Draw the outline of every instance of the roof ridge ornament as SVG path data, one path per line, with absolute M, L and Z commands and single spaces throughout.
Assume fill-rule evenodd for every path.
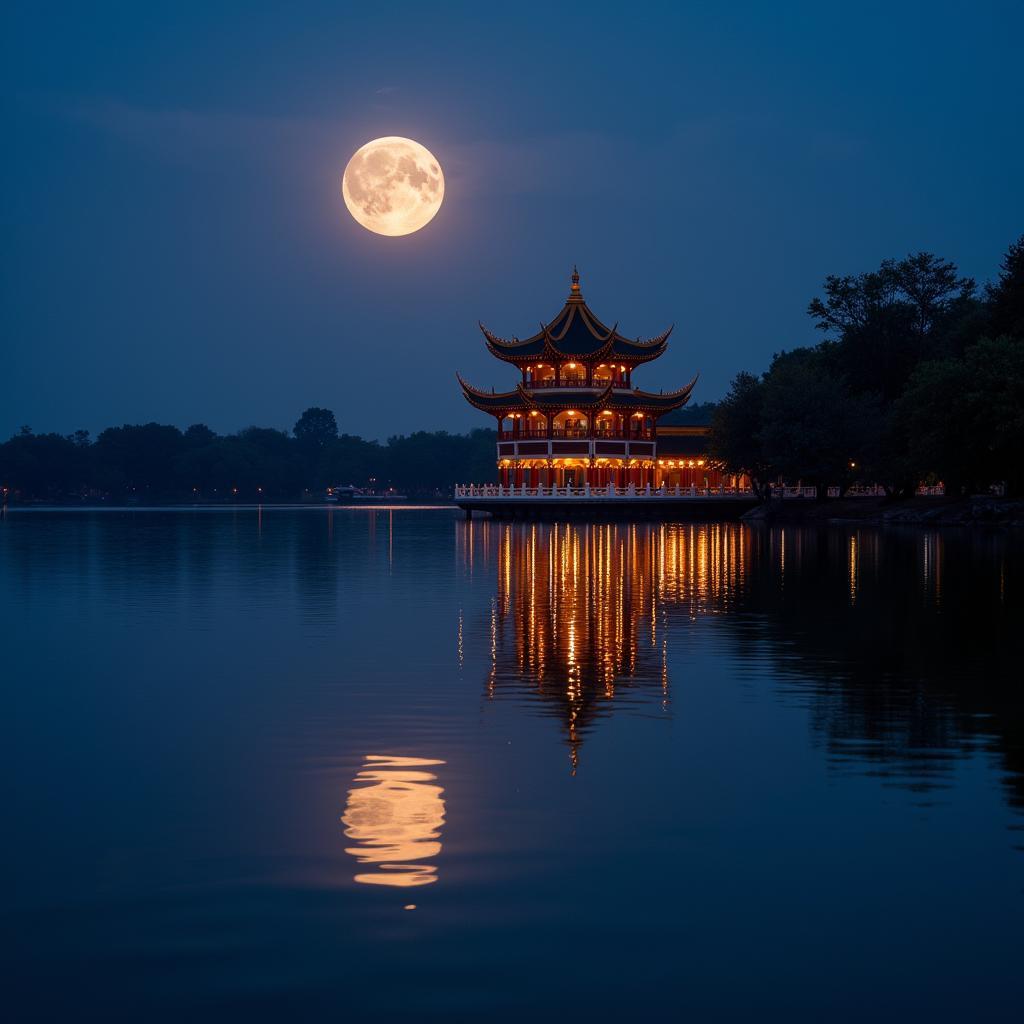
M 571 279 L 570 299 L 580 299 L 582 298 L 579 281 L 580 281 L 580 276 L 576 265 L 574 263 Z

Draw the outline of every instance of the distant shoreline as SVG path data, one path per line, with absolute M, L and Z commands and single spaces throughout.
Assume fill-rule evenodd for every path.
M 341 503 L 337 504 L 324 502 L 284 502 L 280 501 L 256 503 L 230 502 L 153 502 L 130 504 L 118 503 L 56 502 L 11 502 L 1 507 L 7 512 L 66 512 L 71 511 L 96 512 L 224 511 L 291 510 L 421 510 L 457 509 L 452 501 L 432 501 Z

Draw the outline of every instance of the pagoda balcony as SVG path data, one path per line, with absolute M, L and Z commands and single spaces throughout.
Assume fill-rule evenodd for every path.
M 629 385 L 624 379 L 613 381 L 609 379 L 594 379 L 588 384 L 585 378 L 576 378 L 533 380 L 527 381 L 523 385 L 527 390 L 545 388 L 583 389 L 587 388 L 604 389 L 610 384 L 619 389 L 628 389 Z
M 654 432 L 649 430 L 601 431 L 591 434 L 586 428 L 553 428 L 550 432 L 545 430 L 516 432 L 512 431 L 498 431 L 498 441 L 541 440 L 571 438 L 598 440 L 655 440 Z
M 607 459 L 639 459 L 652 462 L 656 457 L 656 438 L 650 435 L 644 437 L 627 434 L 590 436 L 582 433 L 578 436 L 555 434 L 554 438 L 544 435 L 522 435 L 497 442 L 497 459 L 502 460 L 543 460 L 560 458 Z

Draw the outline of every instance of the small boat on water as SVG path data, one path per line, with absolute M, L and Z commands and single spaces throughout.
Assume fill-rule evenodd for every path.
M 333 504 L 357 503 L 362 504 L 386 504 L 407 501 L 407 496 L 396 492 L 392 487 L 379 492 L 364 488 L 360 488 L 350 484 L 331 487 L 327 489 L 324 501 Z

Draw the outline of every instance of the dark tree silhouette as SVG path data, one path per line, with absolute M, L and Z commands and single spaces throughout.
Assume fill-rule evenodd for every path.
M 380 489 L 390 485 L 402 491 L 435 497 L 448 495 L 454 481 L 493 481 L 495 431 L 477 429 L 468 435 L 451 435 L 443 432 L 391 438 L 386 446 L 351 435 L 329 436 L 334 414 L 325 409 L 326 416 L 306 417 L 311 426 L 320 420 L 322 446 L 314 439 L 303 442 L 279 430 L 251 426 L 233 435 L 219 436 L 203 424 L 192 425 L 184 432 L 160 424 L 128 425 L 103 431 L 93 445 L 84 430 L 67 438 L 54 434 L 36 435 L 27 427 L 0 447 L 0 483 L 14 499 L 72 500 L 88 497 L 154 500 L 298 500 L 332 485 L 349 484 Z
M 764 387 L 759 377 L 742 371 L 733 380 L 727 395 L 716 407 L 711 420 L 711 452 L 714 457 L 737 472 L 747 474 L 758 497 L 764 497 L 767 483 L 778 472 L 767 460 L 761 438 L 764 422 Z
M 187 428 L 184 434 L 185 439 L 189 447 L 201 447 L 212 443 L 216 440 L 217 436 L 213 430 L 204 424 L 193 424 Z
M 1020 333 L 1024 303 L 1024 237 L 1005 254 L 999 280 L 985 289 L 983 300 L 975 298 L 975 281 L 959 275 L 956 265 L 926 252 L 883 262 L 877 270 L 857 275 L 826 277 L 823 296 L 813 299 L 807 309 L 818 327 L 832 336 L 827 342 L 776 356 L 763 378 L 741 373 L 713 417 L 712 449 L 717 456 L 755 477 L 781 473 L 789 480 L 800 479 L 842 487 L 856 480 L 881 484 L 893 495 L 906 495 L 928 477 L 946 483 L 948 493 L 983 489 L 1002 481 L 1014 494 L 1024 488 L 1024 432 L 1024 336 Z M 985 336 L 993 323 L 1006 330 L 993 341 Z
M 852 391 L 877 394 L 883 409 L 900 396 L 915 366 L 922 358 L 951 354 L 949 336 L 958 321 L 975 308 L 973 297 L 976 288 L 974 280 L 958 276 L 956 265 L 928 253 L 919 253 L 900 260 L 885 260 L 876 271 L 850 276 L 827 276 L 824 286 L 824 298 L 814 297 L 807 308 L 817 327 L 833 336 L 836 342 L 833 352 L 836 371 L 845 378 Z
M 823 499 L 829 485 L 838 485 L 842 492 L 863 473 L 864 462 L 873 456 L 877 446 L 878 411 L 872 399 L 864 395 L 852 395 L 831 367 L 830 352 L 819 349 L 798 349 L 776 356 L 762 382 L 761 428 L 758 435 L 764 462 L 787 479 L 818 487 L 818 496 Z
M 1012 244 L 1002 260 L 1000 273 L 998 281 L 988 286 L 986 292 L 990 308 L 991 321 L 989 329 L 991 336 L 1009 336 L 1024 340 L 1024 234 Z
M 338 429 L 336 419 L 332 411 L 319 407 L 310 407 L 304 411 L 292 429 L 295 437 L 304 447 L 322 449 L 338 437 Z
M 991 481 L 1005 480 L 1012 494 L 1024 490 L 1024 341 L 1008 337 L 981 340 L 967 350 L 963 358 L 928 361 L 919 365 L 897 410 L 902 424 L 911 440 L 917 463 L 945 481 L 948 493 L 983 491 Z

